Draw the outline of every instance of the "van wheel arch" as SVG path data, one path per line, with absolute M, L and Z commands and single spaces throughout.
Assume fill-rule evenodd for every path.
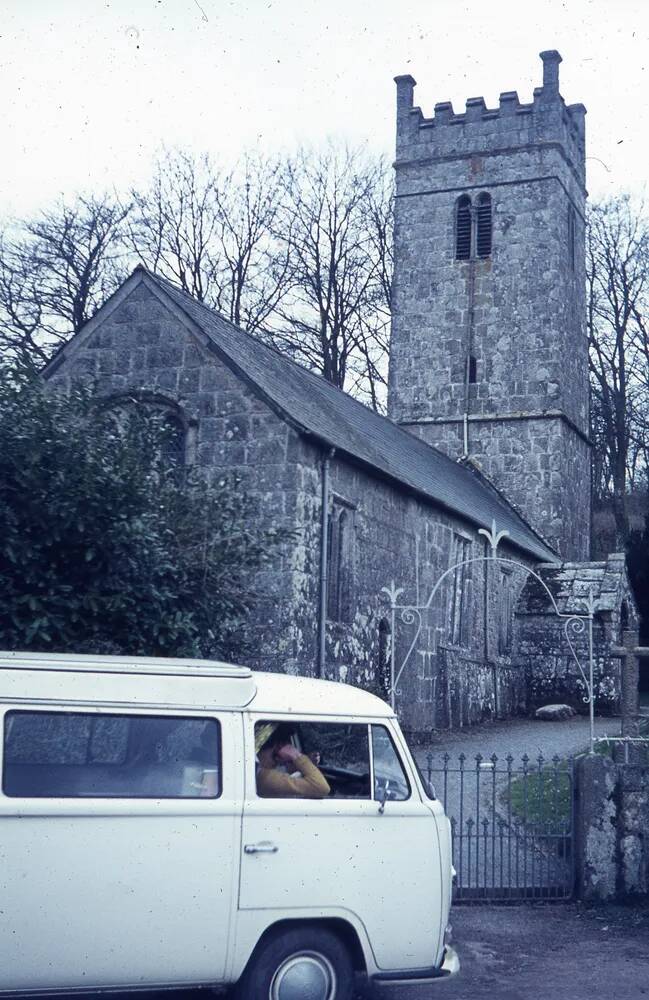
M 324 930 L 336 936 L 348 954 L 354 973 L 367 974 L 366 960 L 361 942 L 357 932 L 353 925 L 341 918 L 317 918 L 311 919 L 297 918 L 280 920 L 266 928 L 249 957 L 239 979 L 239 984 L 244 978 L 247 971 L 256 961 L 257 957 L 262 951 L 269 940 L 291 931 L 302 930 Z M 234 996 L 238 995 L 237 986 L 234 987 Z
M 247 965 L 254 956 L 255 952 L 263 945 L 268 937 L 282 931 L 305 927 L 320 928 L 330 930 L 338 936 L 348 949 L 355 972 L 366 973 L 367 969 L 365 954 L 358 934 L 353 925 L 344 919 L 331 917 L 332 918 L 300 918 L 280 920 L 266 928 L 249 957 Z

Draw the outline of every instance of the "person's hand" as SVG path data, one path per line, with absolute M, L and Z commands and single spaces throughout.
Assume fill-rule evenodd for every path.
M 292 744 L 288 743 L 277 748 L 275 752 L 275 757 L 280 761 L 284 763 L 291 763 L 295 761 L 298 756 L 300 756 L 300 751 L 295 748 Z

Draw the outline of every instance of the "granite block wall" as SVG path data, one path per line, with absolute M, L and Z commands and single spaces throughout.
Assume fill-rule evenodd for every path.
M 508 420 L 484 419 L 472 414 L 467 423 L 468 460 L 502 491 L 508 501 L 542 536 L 559 553 L 572 553 L 571 559 L 588 559 L 590 534 L 589 523 L 585 518 L 590 509 L 590 476 L 583 473 L 590 468 L 590 445 L 582 435 L 578 434 L 560 417 L 521 418 Z M 464 429 L 461 419 L 450 422 L 421 422 L 411 426 L 410 430 L 447 454 L 458 456 L 462 453 Z
M 139 284 L 98 326 L 91 325 L 67 347 L 49 382 L 64 387 L 79 379 L 91 383 L 106 402 L 118 405 L 128 396 L 169 409 L 181 416 L 187 427 L 187 461 L 213 480 L 226 474 L 238 476 L 261 525 L 296 529 L 306 515 L 298 506 L 300 468 L 295 459 L 294 432 L 184 324 L 181 318 L 160 301 L 144 284 Z M 299 542 L 283 549 L 272 568 L 259 571 L 249 583 L 258 595 L 255 613 L 246 631 L 245 658 L 250 665 L 265 669 L 285 670 L 295 663 L 299 642 L 293 612 L 295 597 L 302 589 L 303 561 Z
M 412 645 L 400 682 L 397 703 L 406 728 L 419 733 L 517 712 L 525 703 L 523 672 L 511 666 L 511 614 L 521 582 L 482 562 L 486 542 L 472 525 L 415 496 L 339 454 L 330 461 L 330 509 L 345 509 L 348 518 L 344 544 L 345 601 L 340 613 L 328 615 L 324 676 L 357 684 L 385 696 L 390 646 L 394 643 L 398 670 Z M 252 500 L 259 523 L 290 528 L 297 533 L 270 566 L 256 572 L 249 582 L 258 599 L 242 635 L 240 660 L 254 668 L 315 676 L 318 671 L 323 462 L 328 450 L 301 435 L 263 402 L 242 376 L 235 374 L 172 306 L 142 282 L 67 346 L 49 380 L 63 388 L 79 380 L 90 381 L 106 405 L 120 405 L 126 398 L 173 409 L 187 425 L 187 460 L 210 478 L 234 473 Z M 403 589 L 402 602 L 423 605 L 445 571 L 431 606 L 421 612 L 419 635 L 399 619 L 392 634 L 388 599 L 381 589 L 392 583 Z M 447 571 L 454 561 L 478 557 L 462 579 Z M 462 607 L 452 624 L 452 591 Z
M 577 891 L 580 898 L 591 902 L 624 901 L 649 897 L 649 766 L 646 760 L 647 750 L 637 752 L 644 760 L 629 764 L 618 764 L 609 758 L 595 754 L 582 756 L 576 763 L 576 798 L 577 808 L 575 836 Z
M 587 677 L 589 672 L 589 604 L 593 601 L 593 659 L 595 710 L 598 715 L 619 715 L 622 689 L 621 660 L 611 655 L 611 648 L 619 646 L 623 629 L 637 629 L 637 611 L 627 576 L 623 554 L 612 554 L 603 562 L 567 563 L 537 568 L 538 577 L 530 577 L 521 594 L 515 613 L 517 642 L 515 657 L 526 664 L 528 703 L 531 710 L 549 702 L 567 703 L 583 714 L 588 713 L 587 690 L 575 656 Z
M 464 114 L 455 114 L 449 103 L 436 104 L 434 118 L 427 119 L 413 106 L 414 80 L 397 77 L 397 131 L 394 306 L 389 382 L 389 412 L 397 421 L 455 458 L 475 456 L 481 468 L 564 558 L 588 558 L 590 506 L 587 339 L 585 329 L 584 110 L 582 105 L 566 106 L 558 91 L 558 53 L 543 53 L 544 81 L 530 105 L 522 105 L 513 91 L 502 94 L 499 109 L 488 109 L 481 97 L 468 100 Z M 492 247 L 486 258 L 455 260 L 455 210 L 459 195 L 475 198 L 486 192 L 492 202 Z M 474 382 L 467 379 L 467 358 L 475 365 Z
M 397 616 L 388 643 L 394 641 L 396 670 L 406 663 L 398 686 L 397 706 L 405 729 L 421 734 L 435 729 L 468 725 L 484 719 L 515 714 L 525 708 L 525 671 L 512 665 L 511 614 L 525 576 L 524 572 L 485 563 L 485 541 L 471 524 L 401 491 L 364 469 L 336 455 L 330 466 L 331 504 L 345 505 L 352 528 L 346 538 L 346 559 L 353 568 L 354 591 L 349 614 L 327 623 L 326 674 L 328 678 L 359 684 L 385 697 L 384 680 L 386 665 L 381 656 L 382 624 L 392 627 L 389 598 L 382 590 L 393 583 L 403 590 L 398 603 L 423 607 L 410 623 Z M 300 508 L 311 513 L 304 540 L 305 588 L 299 603 L 307 616 L 300 630 L 305 667 L 316 657 L 316 624 L 310 612 L 317 597 L 321 491 L 320 455 L 311 443 L 302 441 Z M 451 617 L 452 591 L 457 584 L 454 571 L 447 572 L 459 557 L 458 538 L 467 544 L 462 555 L 474 559 L 464 578 L 463 620 L 453 642 Z M 428 608 L 423 608 L 437 584 L 437 590 Z

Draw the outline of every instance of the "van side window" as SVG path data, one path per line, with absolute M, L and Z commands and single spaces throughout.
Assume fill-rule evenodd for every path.
M 257 793 L 262 797 L 283 797 L 302 796 L 306 798 L 331 797 L 353 799 L 371 799 L 369 726 L 360 724 L 263 721 L 255 725 L 255 747 L 257 754 Z M 292 763 L 283 761 L 280 748 L 288 741 L 301 755 Z M 299 779 L 295 791 L 285 779 L 279 779 L 278 774 Z M 316 782 L 323 778 L 326 783 L 323 795 L 318 794 Z M 299 778 L 306 779 L 307 785 L 302 786 Z M 313 793 L 309 793 L 308 782 L 313 785 Z M 282 785 L 286 785 L 286 795 L 282 794 Z
M 218 797 L 221 791 L 220 742 L 219 723 L 213 719 L 56 712 L 10 711 L 5 717 L 2 786 L 5 795 L 13 797 L 62 797 L 175 798 Z
M 372 750 L 374 770 L 374 799 L 403 801 L 410 798 L 411 793 L 410 784 L 405 773 L 389 732 L 384 726 L 374 725 L 370 728 L 372 732 Z

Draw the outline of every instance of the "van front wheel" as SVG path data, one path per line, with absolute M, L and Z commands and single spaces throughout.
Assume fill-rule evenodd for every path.
M 236 1000 L 352 1000 L 354 975 L 350 956 L 342 941 L 332 932 L 324 928 L 301 928 L 282 930 L 270 934 L 253 955 L 235 989 Z

